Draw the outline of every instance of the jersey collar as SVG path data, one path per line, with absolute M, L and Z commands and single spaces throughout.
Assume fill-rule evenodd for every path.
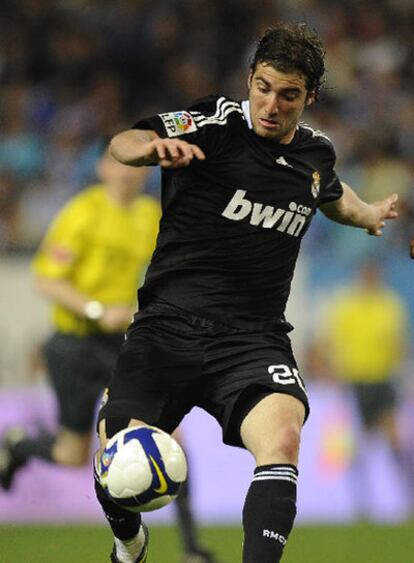
M 251 128 L 252 130 L 252 124 L 250 114 L 250 105 L 249 100 L 245 100 L 241 102 L 241 107 L 247 124 L 250 130 Z

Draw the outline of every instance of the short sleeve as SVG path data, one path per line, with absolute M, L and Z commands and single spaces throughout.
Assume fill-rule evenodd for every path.
M 327 137 L 321 137 L 320 141 L 324 147 L 323 155 L 324 154 L 323 160 L 324 170 L 324 180 L 319 200 L 319 205 L 321 205 L 339 199 L 343 194 L 343 189 L 340 180 L 335 171 L 336 155 L 333 145 Z
M 150 129 L 156 131 L 159 136 L 163 138 L 171 138 L 188 136 L 197 132 L 197 126 L 194 120 L 194 117 L 190 111 L 186 110 L 179 111 L 159 114 L 142 120 L 138 122 L 132 127 L 138 129 Z
M 190 143 L 198 144 L 209 157 L 218 151 L 226 134 L 229 121 L 234 118 L 244 119 L 240 104 L 223 96 L 210 96 L 196 102 L 185 110 L 163 113 L 143 119 L 134 124 L 133 129 L 149 129 L 154 131 L 162 138 L 180 138 Z
M 57 216 L 49 228 L 32 262 L 32 271 L 39 276 L 55 279 L 63 279 L 69 277 L 71 270 L 78 259 L 81 253 L 85 243 L 85 237 L 88 231 L 90 223 L 89 214 L 79 199 L 75 199 L 67 204 Z
M 326 183 L 321 195 L 320 204 L 324 204 L 338 199 L 342 196 L 343 192 L 342 185 L 335 171 L 332 169 L 329 175 Z

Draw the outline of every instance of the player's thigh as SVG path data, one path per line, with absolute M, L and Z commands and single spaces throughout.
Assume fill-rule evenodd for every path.
M 128 331 L 126 340 L 122 345 L 114 374 L 104 398 L 98 417 L 101 436 L 105 426 L 106 436 L 115 434 L 114 429 L 128 426 L 130 420 L 136 420 L 159 428 L 170 433 L 177 427 L 186 413 L 191 409 L 192 403 L 190 390 L 201 375 L 201 355 L 197 348 L 197 342 L 191 340 L 191 335 L 183 334 L 172 320 L 166 323 L 145 318 L 138 322 Z M 104 425 L 99 421 L 106 420 Z
M 263 430 L 266 434 L 271 422 L 273 428 L 290 414 L 295 422 L 298 414 L 302 424 L 309 412 L 309 405 L 306 390 L 291 349 L 288 335 L 248 334 L 230 338 L 231 356 L 223 348 L 221 358 L 217 356 L 213 360 L 216 371 L 213 377 L 206 378 L 203 401 L 199 405 L 215 417 L 222 427 L 224 443 L 246 447 L 240 435 L 241 424 L 260 402 L 260 407 L 255 412 L 253 419 L 264 426 Z M 266 399 L 270 395 L 274 395 L 274 399 Z M 217 365 L 220 370 L 217 374 Z M 269 434 L 273 433 L 269 428 Z
M 240 427 L 240 436 L 243 444 L 255 457 L 258 464 L 277 462 L 296 463 L 299 450 L 300 436 L 305 417 L 305 405 L 295 397 L 284 393 L 270 393 L 261 399 L 245 416 Z

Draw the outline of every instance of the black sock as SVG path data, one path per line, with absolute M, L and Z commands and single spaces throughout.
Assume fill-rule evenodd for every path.
M 55 440 L 55 436 L 47 433 L 43 433 L 35 438 L 25 438 L 17 442 L 12 446 L 12 454 L 17 460 L 23 463 L 27 462 L 30 458 L 35 457 L 48 461 L 52 461 L 52 451 Z
M 185 552 L 189 553 L 198 551 L 198 542 L 196 536 L 196 529 L 192 513 L 190 501 L 190 490 L 188 480 L 188 476 L 187 479 L 181 486 L 179 495 L 175 501 L 175 506 L 178 516 L 178 525 Z
M 106 518 L 113 532 L 114 536 L 121 540 L 127 540 L 136 536 L 141 526 L 141 517 L 140 513 L 135 513 L 127 510 L 117 505 L 109 499 L 100 483 L 96 473 L 94 473 L 95 487 L 96 496 L 104 512 Z
M 296 515 L 296 485 L 298 472 L 295 466 L 287 464 L 263 465 L 256 468 L 253 479 L 247 494 L 243 510 L 244 545 L 243 552 L 243 563 L 276 563 L 280 561 L 286 543 Z

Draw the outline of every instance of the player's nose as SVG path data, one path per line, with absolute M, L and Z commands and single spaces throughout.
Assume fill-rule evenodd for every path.
M 272 96 L 268 101 L 266 107 L 266 111 L 269 117 L 273 116 L 278 114 L 279 110 L 279 106 L 278 101 L 276 96 Z

